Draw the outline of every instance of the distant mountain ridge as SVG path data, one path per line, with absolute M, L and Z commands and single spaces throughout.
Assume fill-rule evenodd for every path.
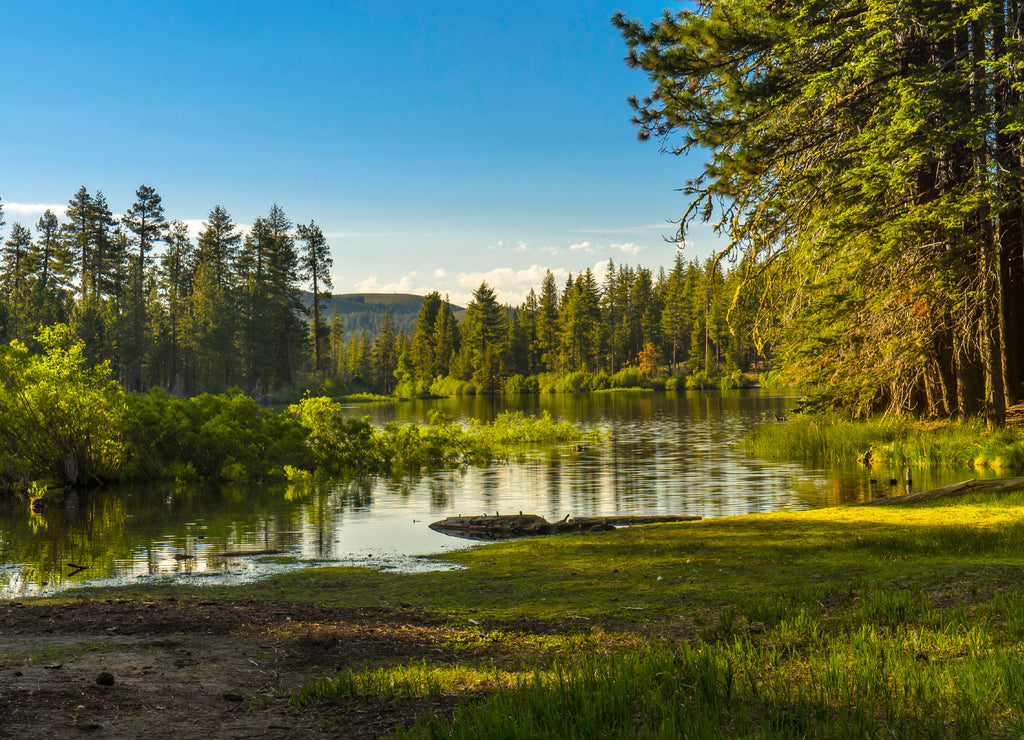
M 403 331 L 411 337 L 415 329 L 416 321 L 424 296 L 400 293 L 345 293 L 334 295 L 326 302 L 323 315 L 325 322 L 329 324 L 333 311 L 337 310 L 343 322 L 346 334 L 367 330 L 372 340 L 381 325 L 385 312 L 390 310 L 396 331 Z M 465 308 L 449 303 L 457 320 L 461 321 L 465 313 Z M 304 291 L 304 300 L 307 306 L 312 306 L 312 293 Z

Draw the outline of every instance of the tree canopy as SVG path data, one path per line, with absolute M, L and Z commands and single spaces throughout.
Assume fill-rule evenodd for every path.
M 705 153 L 703 172 L 685 187 L 691 201 L 680 221 L 680 237 L 695 217 L 711 222 L 729 238 L 727 250 L 745 255 L 751 280 L 763 280 L 762 302 L 779 321 L 762 322 L 764 338 L 774 340 L 790 377 L 820 388 L 819 403 L 864 412 L 879 408 L 961 416 L 984 411 L 999 422 L 1006 404 L 1021 400 L 1024 369 L 1022 219 L 1020 2 L 820 1 L 718 0 L 699 4 L 646 25 L 619 14 L 613 19 L 627 41 L 629 65 L 647 72 L 654 88 L 645 98 L 632 100 L 641 139 L 657 138 L 670 153 Z

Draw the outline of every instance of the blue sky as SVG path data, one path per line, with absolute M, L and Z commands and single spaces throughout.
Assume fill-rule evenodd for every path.
M 156 187 L 169 217 L 199 224 L 215 204 L 222 204 L 239 224 L 248 224 L 276 201 L 296 223 L 316 219 L 332 244 L 335 292 L 440 290 L 462 303 L 485 278 L 505 301 L 517 304 L 548 268 L 561 277 L 608 261 L 655 267 L 672 264 L 674 246 L 663 241 L 686 206 L 679 188 L 700 164 L 663 154 L 656 142 L 638 143 L 626 98 L 650 89 L 644 74 L 625 67 L 625 46 L 609 19 L 617 9 L 648 21 L 679 4 L 670 0 L 593 0 L 585 4 L 524 1 L 497 7 L 477 2 L 166 2 L 41 2 L 4 8 L 5 37 L 0 53 L 4 77 L 0 187 L 8 221 L 34 225 L 43 206 L 64 205 L 80 186 L 103 191 L 115 213 L 128 208 L 140 183 Z M 714 245 L 707 231 L 697 230 L 685 255 L 703 257 Z

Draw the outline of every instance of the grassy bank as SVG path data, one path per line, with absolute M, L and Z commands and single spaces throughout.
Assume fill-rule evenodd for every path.
M 305 713 L 343 696 L 381 702 L 422 695 L 458 696 L 465 700 L 454 716 L 425 716 L 411 737 L 1015 737 L 1024 732 L 1024 592 L 1021 588 L 1024 492 L 904 508 L 846 508 L 728 518 L 505 543 L 451 555 L 463 570 L 403 575 L 334 568 L 300 571 L 249 587 L 119 591 L 119 597 L 277 598 L 339 606 L 387 606 L 438 619 L 445 629 L 415 660 L 393 658 L 349 667 L 295 689 L 291 702 Z
M 1024 470 L 1024 435 L 1017 429 L 988 430 L 982 420 L 972 419 L 958 422 L 922 423 L 911 419 L 889 417 L 864 421 L 854 421 L 831 415 L 797 415 L 782 423 L 767 422 L 756 429 L 743 443 L 752 454 L 769 459 L 803 459 L 821 463 L 846 463 L 860 460 L 872 465 L 905 466 L 942 466 L 964 470 L 991 468 L 997 471 Z

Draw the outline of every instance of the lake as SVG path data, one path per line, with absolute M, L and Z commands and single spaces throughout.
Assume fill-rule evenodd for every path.
M 298 486 L 281 485 L 208 487 L 163 483 L 82 492 L 66 506 L 53 506 L 36 515 L 18 498 L 0 507 L 0 595 L 6 598 L 48 594 L 84 585 L 171 581 L 198 583 L 236 583 L 303 566 L 338 564 L 405 570 L 445 567 L 444 563 L 422 557 L 477 544 L 434 532 L 426 525 L 447 516 L 521 512 L 555 518 L 612 514 L 682 514 L 709 517 L 821 507 L 855 502 L 891 492 L 889 478 L 903 477 L 898 471 L 868 470 L 855 464 L 826 470 L 792 462 L 772 462 L 746 456 L 736 443 L 757 424 L 777 424 L 793 405 L 796 397 L 747 390 L 718 392 L 560 394 L 511 398 L 485 396 L 351 406 L 347 413 L 370 416 L 374 422 L 425 422 L 429 412 L 436 409 L 459 421 L 489 420 L 505 409 L 542 414 L 603 432 L 602 439 L 577 451 L 569 444 L 525 448 L 523 459 L 511 463 L 397 479 L 369 477 Z M 972 471 L 914 471 L 917 491 L 978 476 Z M 232 553 L 255 550 L 276 552 L 242 558 Z

